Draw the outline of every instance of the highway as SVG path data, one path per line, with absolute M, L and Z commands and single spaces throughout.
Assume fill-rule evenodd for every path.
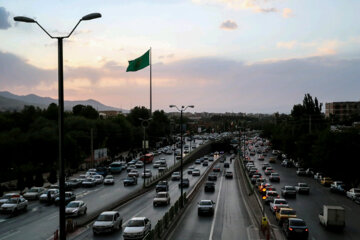
M 21 213 L 16 216 L 11 216 L 3 214 L 0 214 L 0 240 L 21 240 L 25 239 L 30 240 L 49 239 L 58 227 L 59 226 L 58 207 L 41 203 L 38 201 L 29 201 L 28 209 L 26 213 Z M 87 213 L 88 215 L 118 199 L 125 197 L 125 196 L 142 188 L 143 180 L 141 177 L 138 178 L 138 184 L 135 186 L 130 186 L 124 187 L 122 181 L 127 175 L 127 171 L 122 171 L 121 174 L 114 175 L 115 183 L 113 186 L 98 185 L 92 188 L 79 188 L 73 191 L 76 195 L 78 200 L 83 200 L 87 205 L 88 209 Z M 162 154 L 158 156 L 155 156 L 154 161 L 158 160 L 161 156 L 166 159 L 168 167 L 174 165 L 174 156 Z M 153 168 L 151 164 L 147 164 L 146 167 L 152 170 L 153 176 L 158 173 L 158 170 Z M 196 140 L 196 145 L 203 141 L 201 140 Z M 140 175 L 143 169 L 144 168 L 138 168 Z M 76 221 L 79 218 L 75 218 Z
M 276 163 L 271 165 L 280 175 L 281 183 L 272 183 L 280 195 L 282 185 L 295 185 L 299 182 L 306 182 L 310 187 L 310 195 L 297 194 L 296 199 L 287 199 L 290 207 L 297 211 L 297 216 L 305 221 L 309 229 L 309 240 L 341 240 L 345 239 L 354 240 L 360 239 L 360 206 L 348 199 L 344 196 L 332 193 L 330 193 L 329 188 L 323 186 L 311 177 L 297 176 L 296 172 L 296 168 L 285 168 L 280 165 L 281 162 L 277 160 Z M 320 225 L 318 217 L 323 205 L 339 205 L 345 207 L 346 217 L 346 227 L 342 233 L 327 230 Z M 261 164 L 267 162 L 271 154 L 268 154 L 264 161 L 258 161 L 258 155 L 250 157 L 254 161 L 255 165 L 267 180 L 269 178 L 264 173 L 261 167 Z M 275 226 L 272 227 L 278 228 L 274 215 L 270 211 L 268 206 L 266 206 L 266 213 L 270 218 L 271 223 Z
M 180 189 L 178 185 L 180 181 L 174 181 L 168 180 L 169 188 L 169 192 L 171 199 L 171 203 L 167 206 L 153 207 L 153 199 L 155 195 L 155 189 L 152 191 L 146 193 L 126 204 L 116 209 L 118 210 L 123 218 L 123 229 L 127 223 L 131 218 L 136 217 L 144 216 L 149 218 L 152 224 L 153 228 L 159 219 L 160 220 L 164 215 L 180 196 Z M 80 233 L 73 236 L 69 239 L 79 240 L 86 239 L 122 239 L 122 231 L 119 231 L 112 234 L 93 235 L 92 228 L 91 229 L 92 223 L 86 226 L 78 231 Z M 201 176 L 194 176 L 187 174 L 187 168 L 184 168 L 184 178 L 189 178 L 190 184 L 190 188 L 184 188 L 184 192 L 189 191 L 199 179 Z M 202 175 L 208 167 L 204 167 L 201 165 L 195 165 L 201 172 Z
M 172 233 L 169 239 L 183 239 L 202 240 L 207 239 L 211 240 L 222 239 L 258 239 L 258 235 L 250 216 L 242 193 L 239 188 L 237 181 L 238 176 L 235 175 L 234 167 L 234 163 L 230 164 L 230 169 L 234 174 L 234 179 L 225 179 L 223 164 L 221 164 L 221 172 L 217 173 L 218 177 L 215 188 L 215 192 L 211 193 L 205 192 L 203 187 L 201 188 L 196 196 L 186 210 L 176 228 Z M 212 200 L 216 203 L 214 216 L 198 216 L 197 211 L 197 203 L 201 200 Z M 226 161 L 230 162 L 229 155 Z

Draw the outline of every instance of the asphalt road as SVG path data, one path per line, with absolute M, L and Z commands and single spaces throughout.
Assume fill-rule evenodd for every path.
M 310 195 L 297 194 L 296 199 L 287 199 L 290 207 L 291 207 L 297 211 L 297 216 L 305 221 L 309 229 L 309 239 L 314 240 L 342 240 L 347 239 L 351 240 L 360 239 L 360 206 L 348 199 L 344 196 L 332 193 L 330 193 L 329 188 L 323 186 L 311 177 L 299 176 L 296 175 L 296 168 L 285 168 L 280 165 L 280 161 L 276 161 L 276 163 L 271 165 L 280 175 L 281 183 L 272 183 L 280 195 L 282 185 L 295 185 L 299 182 L 306 182 L 310 187 Z M 327 230 L 320 225 L 318 217 L 323 205 L 337 205 L 345 207 L 346 219 L 346 226 L 343 232 L 335 232 Z M 256 166 L 262 174 L 268 178 L 261 169 L 261 164 L 267 162 L 271 154 L 269 154 L 265 159 L 265 161 L 257 161 L 258 155 L 250 157 L 254 160 Z M 266 212 L 273 224 L 277 224 L 274 216 L 269 209 L 269 207 L 266 207 Z
M 30 240 L 49 239 L 53 234 L 59 225 L 59 219 L 58 206 L 43 204 L 38 201 L 29 201 L 28 209 L 27 211 L 16 216 L 11 216 L 3 214 L 0 214 L 0 240 L 21 240 L 25 239 Z M 73 191 L 76 195 L 78 200 L 82 200 L 87 203 L 88 211 L 87 211 L 89 215 L 93 212 L 114 201 L 114 199 L 121 199 L 130 193 L 141 189 L 144 180 L 139 176 L 138 181 L 138 185 L 125 187 L 123 185 L 123 180 L 127 175 L 127 171 L 122 171 L 122 174 L 114 174 L 115 182 L 113 186 L 98 185 L 92 188 L 79 188 Z M 162 154 L 155 157 L 153 163 L 161 157 L 166 159 L 168 167 L 172 166 L 174 163 L 174 156 Z M 153 170 L 152 171 L 153 176 L 157 174 L 158 170 L 153 168 L 151 164 L 147 164 L 145 168 Z M 203 140 L 196 140 L 196 146 L 197 145 Z M 140 176 L 143 168 L 138 168 Z
M 212 193 L 204 192 L 204 188 L 200 188 L 199 192 L 192 201 L 191 205 L 187 209 L 169 239 L 183 239 L 202 240 L 207 239 L 211 240 L 222 239 L 258 239 L 257 233 L 252 222 L 245 203 L 243 200 L 244 197 L 239 189 L 234 169 L 234 162 L 230 165 L 230 169 L 234 174 L 234 179 L 226 179 L 224 175 L 224 169 L 222 163 L 221 172 L 217 173 L 218 177 L 215 188 L 215 192 Z M 197 204 L 200 200 L 212 200 L 216 203 L 214 216 L 198 216 L 197 211 Z M 230 161 L 228 156 L 226 162 L 230 162 Z
M 168 180 L 169 187 L 169 191 L 171 202 L 168 206 L 153 207 L 153 201 L 155 194 L 155 189 L 152 191 L 146 193 L 137 198 L 123 206 L 117 209 L 120 213 L 123 218 L 123 230 L 127 223 L 131 218 L 136 217 L 144 216 L 149 218 L 152 224 L 152 228 L 154 227 L 158 220 L 160 220 L 169 209 L 180 196 L 180 189 L 178 185 L 180 181 L 174 181 Z M 74 240 L 91 239 L 122 239 L 122 231 L 120 231 L 108 234 L 97 235 L 93 235 L 92 228 L 92 223 L 77 232 L 77 233 L 69 238 Z M 192 177 L 194 176 L 187 174 L 187 167 L 184 170 L 184 178 L 189 178 L 190 184 L 190 188 L 184 188 L 184 192 L 189 191 L 199 179 L 201 177 L 199 176 Z M 208 167 L 204 167 L 201 165 L 195 165 L 200 171 L 202 175 Z

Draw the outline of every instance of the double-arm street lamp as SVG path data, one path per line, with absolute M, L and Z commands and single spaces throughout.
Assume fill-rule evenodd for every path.
M 144 173 L 143 171 L 144 177 L 143 188 L 145 188 L 146 172 L 146 160 L 145 153 L 146 155 L 146 150 L 148 147 L 148 145 L 146 141 L 146 128 L 149 127 L 150 121 L 153 119 L 151 118 L 146 119 L 140 118 L 139 119 L 143 128 L 143 145 L 142 143 L 143 149 L 143 157 Z
M 64 121 L 63 115 L 64 111 L 64 100 L 63 77 L 63 39 L 70 37 L 81 21 L 85 21 L 90 20 L 101 17 L 101 13 L 91 13 L 81 18 L 69 34 L 66 36 L 55 37 L 51 35 L 35 20 L 31 18 L 20 16 L 14 17 L 14 21 L 29 23 L 36 23 L 50 38 L 58 40 L 58 101 L 59 107 L 58 112 L 59 148 L 59 158 L 60 172 L 59 181 L 60 199 L 59 203 L 60 239 L 64 240 L 66 239 L 65 224 L 65 179 L 65 166 L 63 156 L 63 145 L 64 133 L 63 129 Z
M 182 200 L 180 204 L 182 208 L 184 206 L 183 191 L 183 131 L 182 120 L 183 112 L 188 108 L 194 108 L 194 105 L 183 106 L 182 105 L 180 109 L 175 105 L 171 105 L 168 107 L 172 108 L 176 108 L 180 113 L 180 128 L 181 152 L 181 162 L 180 171 L 181 177 L 180 181 L 181 191 L 181 198 Z

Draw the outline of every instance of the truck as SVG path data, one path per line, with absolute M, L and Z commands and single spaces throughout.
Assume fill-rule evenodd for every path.
M 326 228 L 334 228 L 342 230 L 345 226 L 345 210 L 343 207 L 339 206 L 323 205 L 323 211 L 319 214 L 319 218 L 320 224 L 321 224 Z

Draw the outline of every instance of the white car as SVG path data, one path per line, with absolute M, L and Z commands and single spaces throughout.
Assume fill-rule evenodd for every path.
M 113 185 L 114 183 L 114 177 L 111 175 L 107 175 L 104 180 L 104 185 Z
M 118 211 L 105 211 L 107 212 L 102 212 L 98 217 L 92 226 L 94 235 L 104 232 L 110 232 L 121 229 L 123 220 Z
M 160 167 L 161 163 L 161 162 L 162 161 L 158 160 L 154 162 L 156 163 L 153 164 L 153 168 L 157 168 Z
M 35 200 L 39 199 L 40 195 L 45 191 L 45 189 L 41 187 L 33 187 L 23 195 L 24 198 L 28 200 Z
M 9 213 L 13 214 L 16 213 L 21 210 L 26 211 L 28 205 L 28 201 L 26 199 L 19 195 L 15 195 L 6 202 L 2 204 L 0 208 L 0 212 L 5 213 Z
M 346 192 L 346 196 L 351 199 L 354 200 L 355 200 L 355 198 L 360 196 L 360 188 L 351 188 L 350 190 Z
M 155 197 L 153 201 L 153 206 L 155 206 L 155 207 L 159 205 L 169 205 L 170 203 L 170 194 L 169 196 L 168 192 L 158 192 Z
M 20 194 L 16 193 L 8 193 L 6 194 L 0 198 L 0 206 L 6 202 L 11 198 Z
M 43 194 L 41 194 L 39 198 L 40 202 L 54 202 L 54 201 L 59 194 L 59 189 L 50 189 L 46 190 Z
M 275 215 L 275 212 L 279 210 L 280 208 L 285 207 L 289 207 L 288 202 L 284 199 L 280 199 L 281 198 L 277 199 L 274 199 L 273 202 L 270 202 L 270 209 Z
M 78 216 L 82 214 L 86 214 L 87 210 L 87 206 L 85 202 L 81 201 L 72 201 L 66 206 L 65 210 L 65 214 L 68 216 Z
M 139 177 L 139 174 L 137 170 L 133 169 L 134 170 L 131 170 L 128 174 L 129 177 Z
M 152 173 L 150 169 L 145 169 L 145 174 L 143 171 L 142 174 L 142 178 L 145 178 L 143 177 L 148 178 L 152 177 Z
M 181 176 L 180 177 L 180 172 L 173 172 L 171 176 L 171 180 L 177 181 L 175 180 L 180 180 Z
M 192 170 L 192 176 L 200 176 L 200 170 L 196 168 Z
M 123 236 L 124 240 L 131 239 L 143 239 L 151 229 L 151 223 L 149 219 L 145 217 L 133 217 L 128 223 L 123 232 Z
M 102 184 L 104 181 L 104 177 L 101 175 L 94 175 L 93 178 L 94 179 L 96 184 Z

